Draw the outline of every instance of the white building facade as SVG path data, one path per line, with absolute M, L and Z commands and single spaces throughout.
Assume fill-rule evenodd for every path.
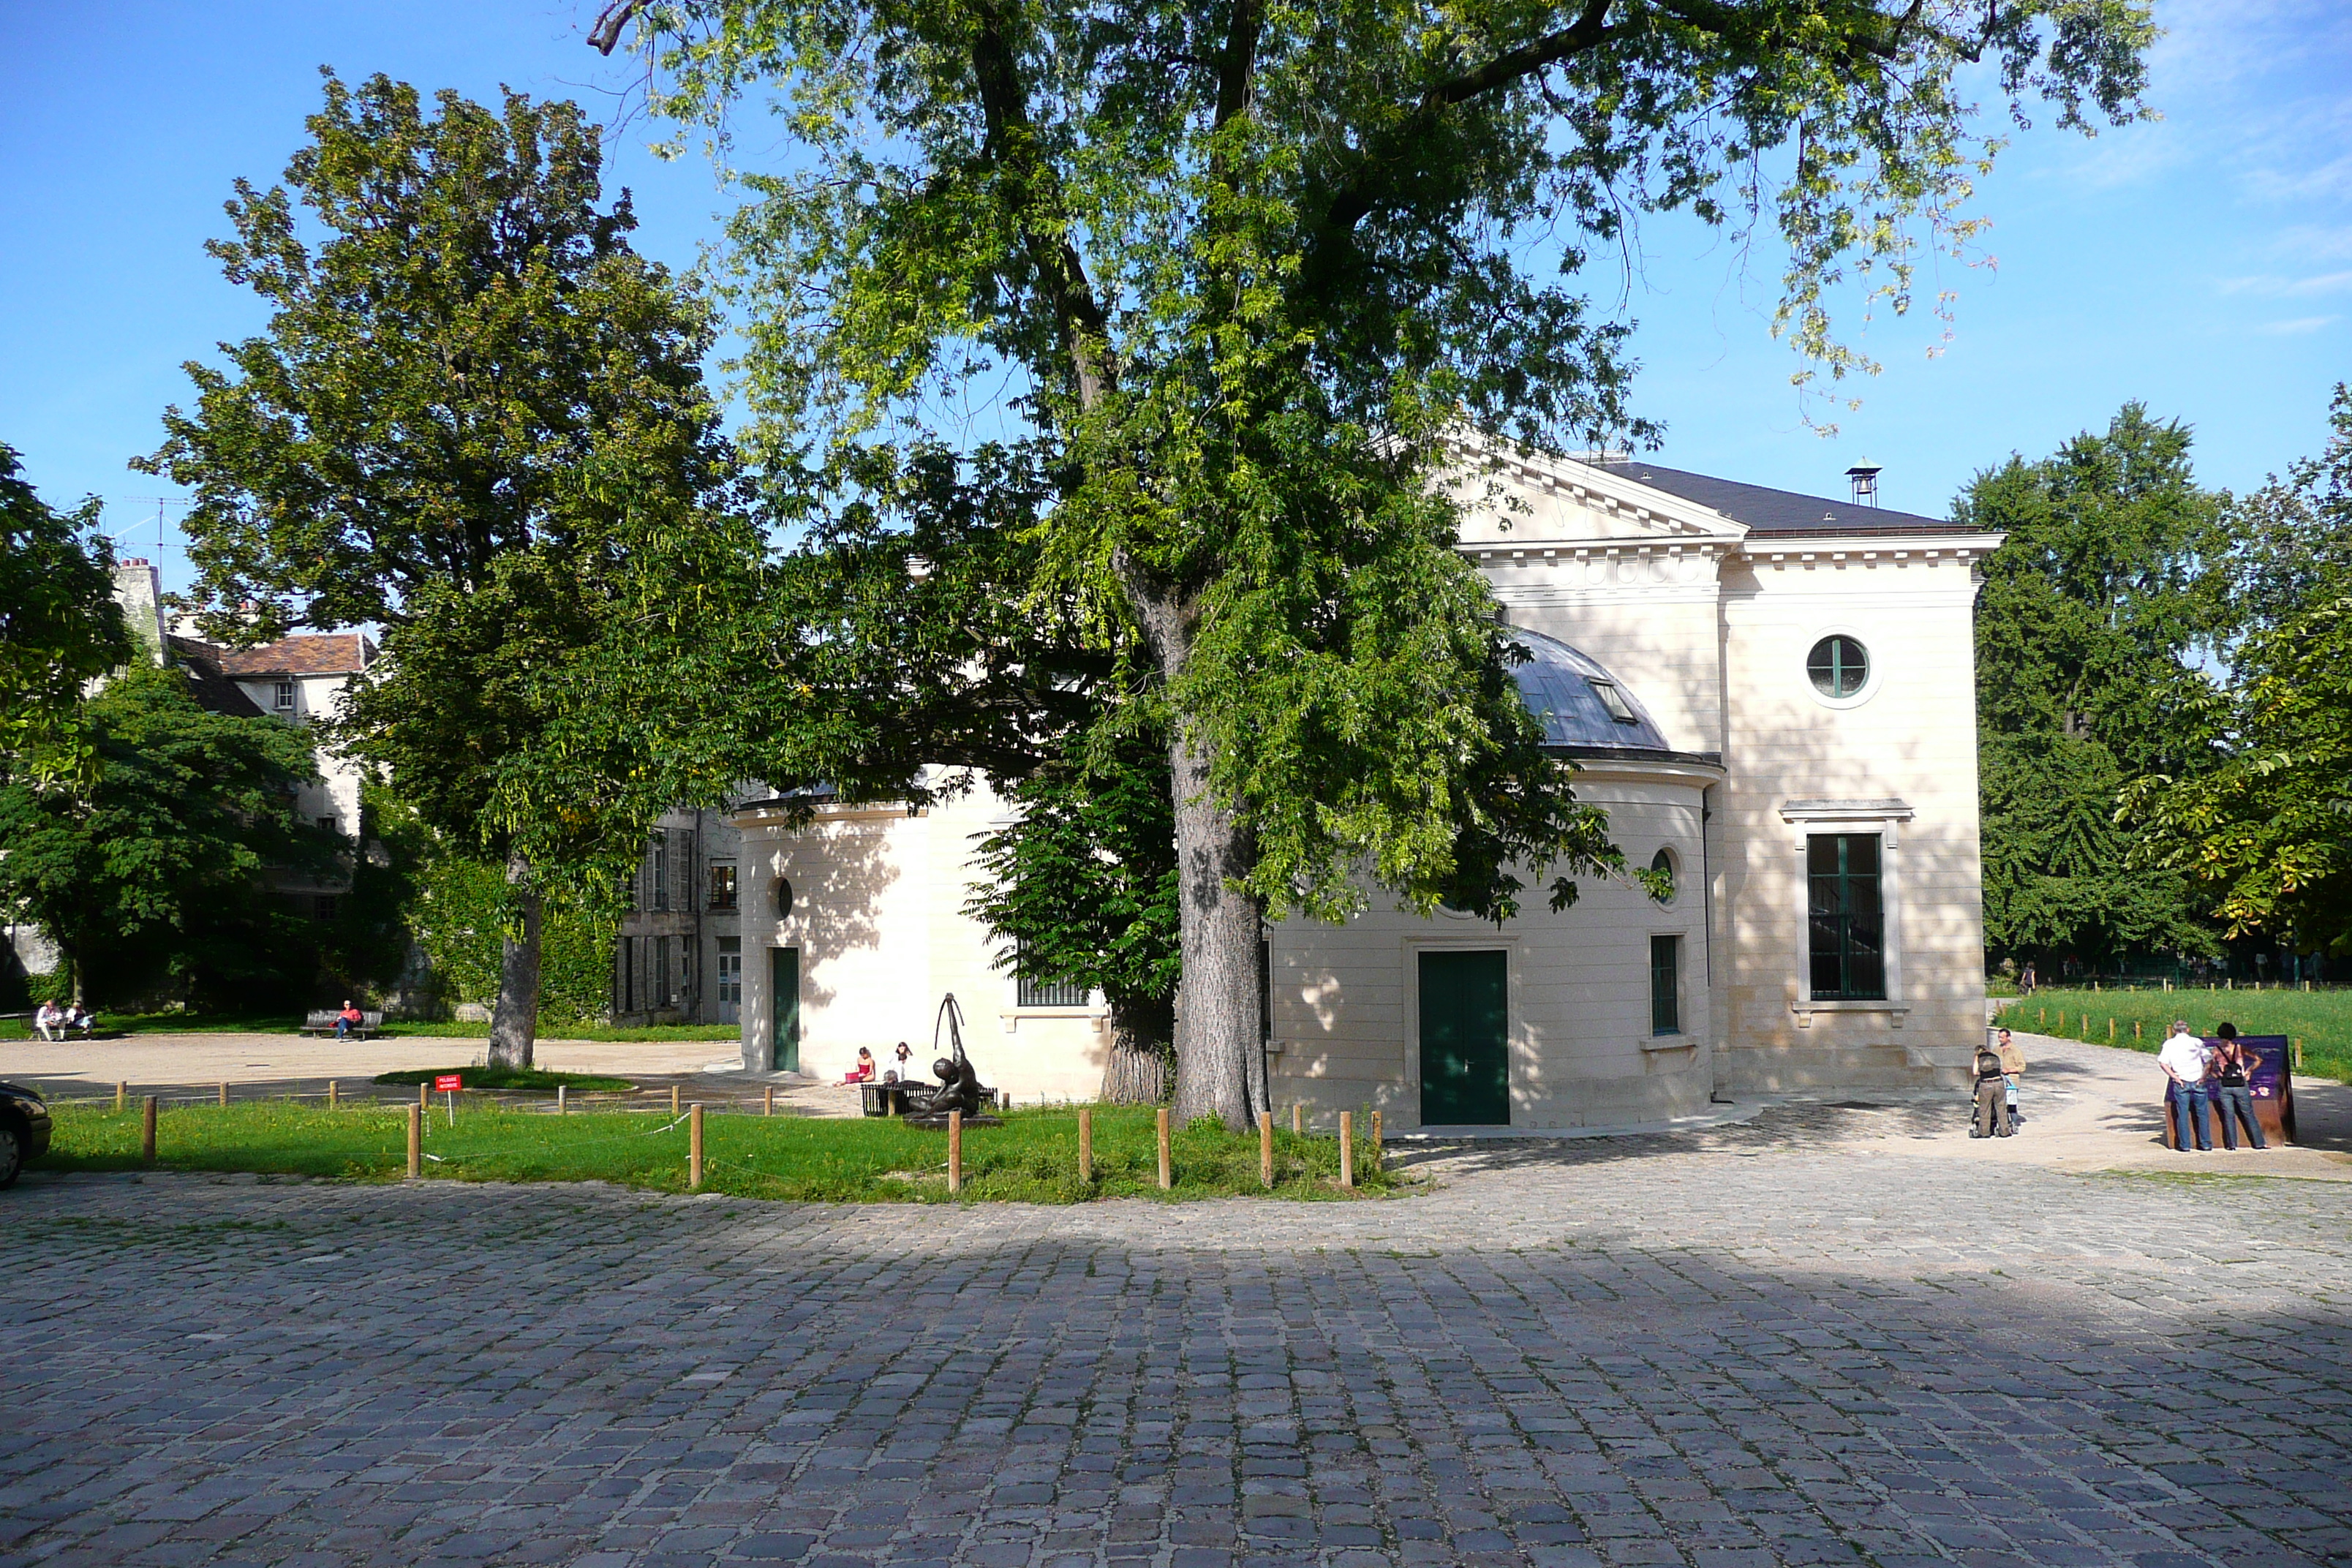
M 1981 1036 L 1983 987 L 1973 658 L 1976 567 L 2000 539 L 1949 522 L 1725 481 L 1622 457 L 1559 460 L 1469 447 L 1461 470 L 1462 542 L 1531 656 L 1518 679 L 1554 750 L 1578 763 L 1577 795 L 1604 808 L 1627 863 L 1670 872 L 1674 893 L 1660 900 L 1632 878 L 1587 879 L 1574 906 L 1556 914 L 1538 895 L 1510 921 L 1405 914 L 1381 901 L 1341 926 L 1291 921 L 1269 928 L 1266 1053 L 1273 1100 L 1321 1113 L 1375 1106 L 1391 1126 L 1567 1128 L 1655 1122 L 1697 1112 L 1720 1093 L 1909 1088 L 1957 1081 Z M 902 1037 L 926 1064 L 940 996 L 956 994 L 982 1078 L 1024 1098 L 1091 1098 L 1108 1047 L 1101 998 L 1016 981 L 987 930 L 966 915 L 975 838 L 1003 819 L 1003 805 L 982 790 L 932 810 L 824 805 L 800 828 L 784 802 L 753 802 L 736 811 L 744 1066 L 838 1076 L 865 1045 L 881 1058 Z

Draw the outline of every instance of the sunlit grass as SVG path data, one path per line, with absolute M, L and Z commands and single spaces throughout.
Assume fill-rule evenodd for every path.
M 2105 1044 L 2109 1041 L 2108 1020 L 2115 1019 L 2114 1044 L 2152 1052 L 2160 1047 L 2166 1027 L 2176 1018 L 2186 1018 L 2199 1032 L 2209 1035 L 2224 1020 L 2234 1023 L 2242 1034 L 2281 1036 L 2302 1039 L 2304 1074 L 2352 1081 L 2352 991 L 2158 989 L 2092 991 L 2044 988 L 2031 998 L 2006 1003 L 1996 1022 L 2006 1026 Z
M 1336 1138 L 1276 1134 L 1276 1184 L 1269 1195 L 1259 1184 L 1259 1141 L 1203 1120 L 1171 1134 L 1173 1191 L 1158 1189 L 1154 1114 L 1150 1109 L 1102 1107 L 1093 1112 L 1094 1180 L 1082 1181 L 1076 1169 L 1077 1116 L 1074 1108 L 1007 1112 L 1003 1126 L 965 1130 L 962 1194 L 946 1190 L 947 1133 L 909 1128 L 895 1119 L 821 1119 L 708 1111 L 705 1123 L 705 1191 L 765 1199 L 831 1202 L 982 1201 L 1072 1203 L 1102 1196 L 1196 1197 L 1255 1194 L 1291 1199 L 1339 1199 L 1396 1192 L 1399 1183 L 1375 1166 L 1373 1147 L 1360 1135 L 1355 1151 L 1356 1193 L 1339 1187 L 1339 1146 Z M 663 1193 L 688 1191 L 688 1126 L 662 1113 L 594 1111 L 562 1117 L 460 1096 L 454 1128 L 437 1100 L 423 1138 L 427 1179 L 521 1182 L 602 1181 Z M 166 1169 L 288 1174 L 352 1181 L 393 1181 L 405 1175 L 406 1106 L 369 1103 L 333 1109 L 286 1100 L 167 1109 L 159 1117 L 158 1163 Z M 141 1111 L 59 1105 L 53 1149 L 37 1168 L 94 1172 L 139 1167 Z

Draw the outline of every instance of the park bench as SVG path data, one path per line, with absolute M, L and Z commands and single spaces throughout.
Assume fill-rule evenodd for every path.
M 300 1031 L 303 1036 L 331 1036 L 336 1033 L 339 1009 L 310 1011 Z M 351 1028 L 351 1037 L 362 1038 L 372 1037 L 382 1031 L 383 1015 L 382 1011 L 362 1011 L 361 1022 Z

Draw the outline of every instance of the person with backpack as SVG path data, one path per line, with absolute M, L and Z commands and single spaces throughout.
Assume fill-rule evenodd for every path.
M 2233 1121 L 2243 1128 L 2253 1151 L 2266 1151 L 2266 1140 L 2255 1114 L 2249 1080 L 2258 1060 L 2241 1042 L 2234 1024 L 2224 1021 L 2218 1026 L 2215 1035 L 2221 1044 L 2210 1056 L 2211 1075 L 2206 1087 L 2225 1148 L 2234 1152 L 2238 1146 Z
M 2006 1076 L 2000 1054 L 1990 1046 L 1980 1047 L 1975 1056 L 1975 1113 L 1969 1134 L 1971 1138 L 2012 1136 L 2013 1132 L 2007 1095 Z

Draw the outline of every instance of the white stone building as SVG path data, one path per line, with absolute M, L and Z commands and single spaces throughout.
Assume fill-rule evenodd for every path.
M 1463 544 L 1533 656 L 1518 679 L 1557 750 L 1579 762 L 1578 795 L 1604 807 L 1629 863 L 1671 870 L 1675 893 L 1660 903 L 1632 879 L 1587 881 L 1577 905 L 1556 915 L 1540 900 L 1509 922 L 1407 915 L 1383 901 L 1341 926 L 1291 921 L 1269 929 L 1268 1068 L 1276 1103 L 1384 1110 L 1388 1126 L 1507 1125 L 1538 1129 L 1650 1122 L 1698 1111 L 1717 1092 L 1896 1088 L 1955 1081 L 1981 1035 L 1982 970 L 1972 619 L 1977 565 L 2000 537 L 1872 505 L 1872 470 L 1854 470 L 1855 500 L 1834 501 L 1707 478 L 1621 456 L 1557 461 L 1473 447 L 1465 453 Z M 891 805 L 825 806 L 796 831 L 780 802 L 752 802 L 737 810 L 743 1063 L 838 1076 L 862 1047 L 910 1039 L 925 1062 L 941 994 L 959 996 L 982 1077 L 1023 1097 L 1091 1097 L 1108 1046 L 1101 998 L 1015 981 L 983 928 L 965 915 L 974 841 L 1005 809 L 983 790 L 919 816 Z

